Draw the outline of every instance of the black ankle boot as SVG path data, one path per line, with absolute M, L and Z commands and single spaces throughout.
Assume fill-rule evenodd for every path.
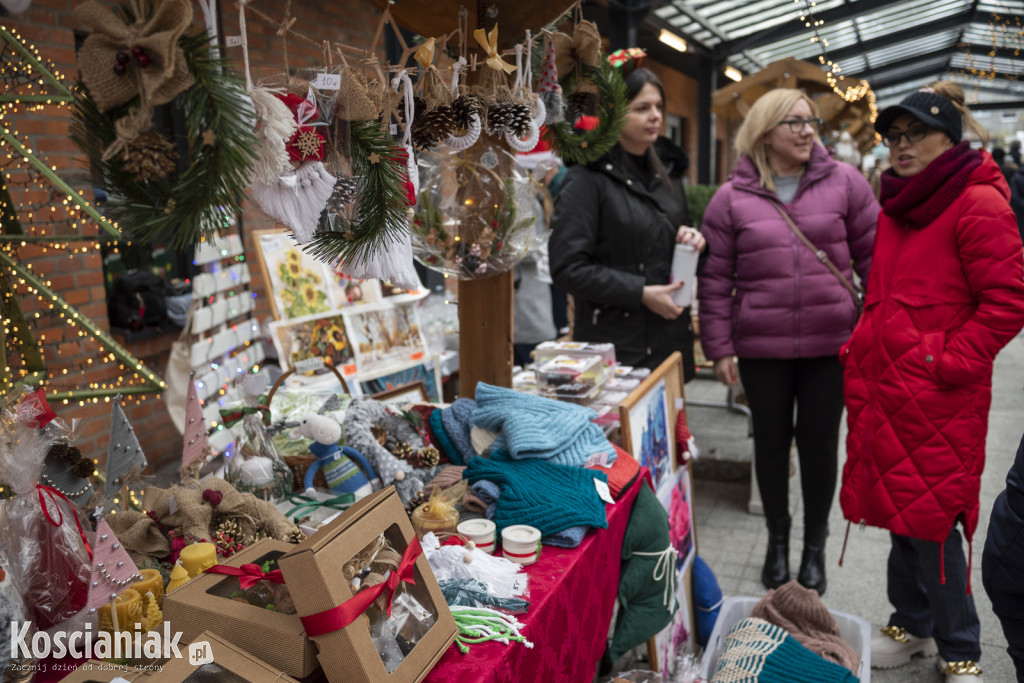
M 797 579 L 802 586 L 817 591 L 819 595 L 823 595 L 827 586 L 825 567 L 825 539 L 827 535 L 827 529 L 814 529 L 805 534 L 805 540 L 801 563 Z
M 788 558 L 789 550 L 789 538 L 791 521 L 789 517 L 775 519 L 768 519 L 768 542 L 765 563 L 762 572 L 762 582 L 769 589 L 776 588 L 788 582 L 790 577 Z

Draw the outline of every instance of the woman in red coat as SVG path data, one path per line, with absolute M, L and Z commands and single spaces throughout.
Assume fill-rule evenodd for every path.
M 939 666 L 948 681 L 980 681 L 980 628 L 969 586 L 969 574 L 957 522 L 970 544 L 978 520 L 980 479 L 984 464 L 993 359 L 1024 325 L 1024 256 L 1004 177 L 990 156 L 962 140 L 965 110 L 959 86 L 938 83 L 881 112 L 874 126 L 889 149 L 892 168 L 882 176 L 880 215 L 863 316 L 841 353 L 849 432 L 840 501 L 848 521 L 889 529 L 892 543 L 887 570 L 888 596 L 895 609 L 886 628 L 872 641 L 872 667 L 889 668 L 907 663 L 914 654 L 940 654 Z

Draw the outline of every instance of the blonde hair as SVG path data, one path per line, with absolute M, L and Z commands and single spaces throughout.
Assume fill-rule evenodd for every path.
M 973 116 L 966 104 L 966 99 L 963 89 L 957 82 L 948 80 L 941 80 L 928 84 L 927 88 L 936 94 L 945 97 L 951 101 L 962 116 L 964 129 L 972 131 L 980 140 L 983 147 L 987 147 L 988 141 L 988 132 Z
M 735 142 L 735 148 L 739 156 L 748 156 L 754 164 L 759 174 L 761 186 L 771 191 L 775 190 L 771 169 L 768 160 L 767 149 L 763 137 L 784 119 L 794 104 L 801 99 L 808 103 L 814 118 L 819 116 L 818 108 L 805 92 L 795 89 L 775 89 L 763 95 L 751 106 L 738 131 Z

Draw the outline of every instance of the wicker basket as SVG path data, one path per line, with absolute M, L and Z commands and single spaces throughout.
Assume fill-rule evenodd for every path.
M 316 461 L 316 457 L 311 454 L 304 454 L 300 455 L 291 455 L 282 457 L 293 473 L 293 492 L 303 492 L 305 489 L 304 482 L 306 473 L 310 466 Z M 322 469 L 316 472 L 313 481 L 314 486 L 321 489 L 329 489 Z

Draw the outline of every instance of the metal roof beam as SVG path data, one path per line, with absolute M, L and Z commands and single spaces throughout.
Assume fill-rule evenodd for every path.
M 874 87 L 872 78 L 875 74 L 884 73 L 892 69 L 910 66 L 929 61 L 934 61 L 939 57 L 947 57 L 950 52 L 948 48 L 941 48 L 929 52 L 917 54 L 904 58 L 884 63 L 850 74 L 844 74 L 846 78 L 856 81 L 861 79 L 866 80 Z
M 863 54 L 934 34 L 958 29 L 974 20 L 972 16 L 954 15 L 931 22 L 898 30 L 864 41 L 859 45 L 853 45 L 828 51 L 829 57 L 835 61 L 840 61 L 844 59 Z
M 869 82 L 872 88 L 876 93 L 880 90 L 896 85 L 914 83 L 924 78 L 946 73 L 949 70 L 943 65 L 930 64 L 917 69 L 913 69 L 905 72 L 897 76 L 891 76 L 886 78 L 878 79 Z M 923 83 L 919 84 L 923 87 Z
M 722 42 L 714 48 L 716 57 L 724 58 L 741 51 L 759 47 L 804 34 L 809 30 L 795 15 L 792 21 L 786 21 L 758 33 Z M 815 18 L 829 24 L 847 20 L 892 6 L 892 0 L 859 0 L 852 4 L 847 4 L 815 14 Z

